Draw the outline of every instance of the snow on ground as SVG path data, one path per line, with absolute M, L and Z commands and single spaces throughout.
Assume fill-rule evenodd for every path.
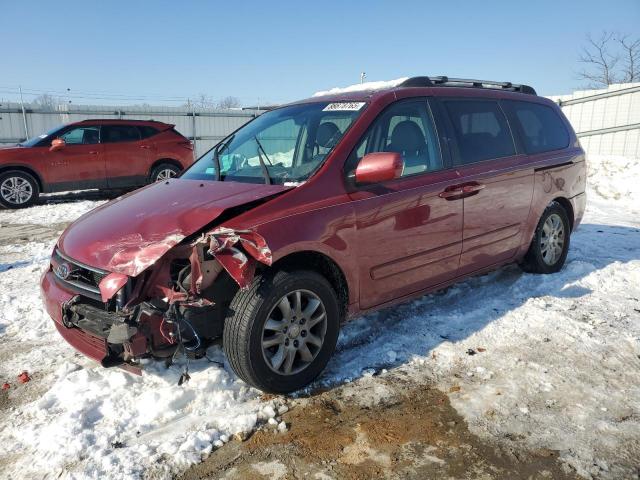
M 560 450 L 561 458 L 585 477 L 629 478 L 640 457 L 640 222 L 634 202 L 640 196 L 640 176 L 608 174 L 590 175 L 589 212 L 573 238 L 566 266 L 559 274 L 544 276 L 525 274 L 513 266 L 457 284 L 446 291 L 355 320 L 342 330 L 337 354 L 317 386 L 350 381 L 383 369 L 401 371 L 419 381 L 432 381 L 449 394 L 453 405 L 478 435 L 517 446 Z M 71 350 L 57 335 L 39 300 L 38 281 L 56 239 L 52 239 L 0 246 L 0 379 L 12 381 L 10 410 L 0 410 L 0 477 L 41 478 L 45 473 L 62 478 L 115 478 L 151 476 L 166 477 L 201 459 L 235 433 L 248 431 L 276 416 L 282 399 L 266 401 L 236 378 L 228 367 L 202 360 L 192 362 L 190 383 L 177 387 L 182 364 L 166 369 L 161 363 L 150 363 L 141 378 L 115 369 L 106 370 Z M 615 172 L 618 158 L 591 158 L 590 169 Z M 46 222 L 50 205 L 29 209 L 29 222 Z M 34 377 L 27 385 L 15 384 L 15 375 L 26 368 Z M 0 224 L 5 224 L 16 212 L 0 211 Z M 224 360 L 219 347 L 211 348 L 211 358 Z M 76 216 L 84 212 L 88 206 L 76 202 Z M 637 172 L 637 161 L 623 170 Z
M 83 214 L 97 207 L 106 201 L 87 201 L 89 200 L 72 203 L 57 203 L 34 206 L 26 209 L 21 209 L 9 211 L 5 210 L 0 210 L 0 225 L 17 224 L 40 224 L 47 225 L 73 221 Z

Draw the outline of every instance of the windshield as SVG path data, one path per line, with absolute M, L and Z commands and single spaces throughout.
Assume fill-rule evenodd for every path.
M 322 163 L 364 108 L 365 102 L 319 102 L 289 106 L 274 110 L 263 114 L 237 131 L 205 154 L 189 169 L 180 177 L 189 179 L 230 181 L 273 184 L 296 183 L 306 180 Z
M 18 144 L 21 146 L 27 147 L 31 147 L 35 146 L 48 137 L 53 135 L 64 127 L 62 126 L 58 126 L 45 133 L 32 138 Z

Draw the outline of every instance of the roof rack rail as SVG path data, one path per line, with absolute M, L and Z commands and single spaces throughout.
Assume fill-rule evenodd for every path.
M 446 76 L 436 76 L 432 77 L 426 76 L 418 76 L 409 78 L 397 86 L 400 87 L 435 87 L 439 86 L 458 87 L 487 88 L 498 89 L 534 95 L 537 95 L 536 91 L 530 86 L 522 84 L 514 84 L 510 82 L 501 82 L 482 80 L 454 78 L 450 78 Z

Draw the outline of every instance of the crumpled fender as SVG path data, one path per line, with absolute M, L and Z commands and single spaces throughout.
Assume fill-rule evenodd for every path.
M 263 237 L 254 231 L 250 230 L 235 230 L 224 227 L 219 227 L 205 234 L 196 243 L 191 257 L 192 267 L 192 276 L 195 280 L 192 285 L 201 285 L 203 279 L 201 268 L 202 262 L 195 262 L 195 250 L 199 244 L 206 243 L 208 247 L 208 251 L 236 282 L 242 288 L 248 288 L 254 276 L 257 262 L 270 266 L 272 262 L 272 253 Z M 194 274 L 198 271 L 199 275 Z

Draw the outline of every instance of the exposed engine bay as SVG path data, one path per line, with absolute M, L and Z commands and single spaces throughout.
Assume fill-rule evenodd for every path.
M 63 306 L 62 319 L 66 328 L 77 328 L 104 341 L 106 354 L 101 364 L 106 367 L 119 365 L 139 374 L 139 359 L 146 357 L 162 358 L 170 363 L 179 352 L 193 358 L 202 357 L 213 340 L 222 335 L 226 310 L 237 290 L 249 286 L 259 265 L 272 265 L 271 252 L 264 238 L 255 232 L 218 227 L 176 246 L 163 255 L 154 265 L 135 277 L 114 272 L 105 274 L 97 283 L 98 288 L 93 298 L 84 294 L 75 296 Z M 70 284 L 81 284 L 70 279 L 70 271 L 77 275 L 82 268 L 68 262 L 62 253 L 54 252 L 52 267 L 58 279 Z M 87 275 L 97 275 L 88 270 Z

